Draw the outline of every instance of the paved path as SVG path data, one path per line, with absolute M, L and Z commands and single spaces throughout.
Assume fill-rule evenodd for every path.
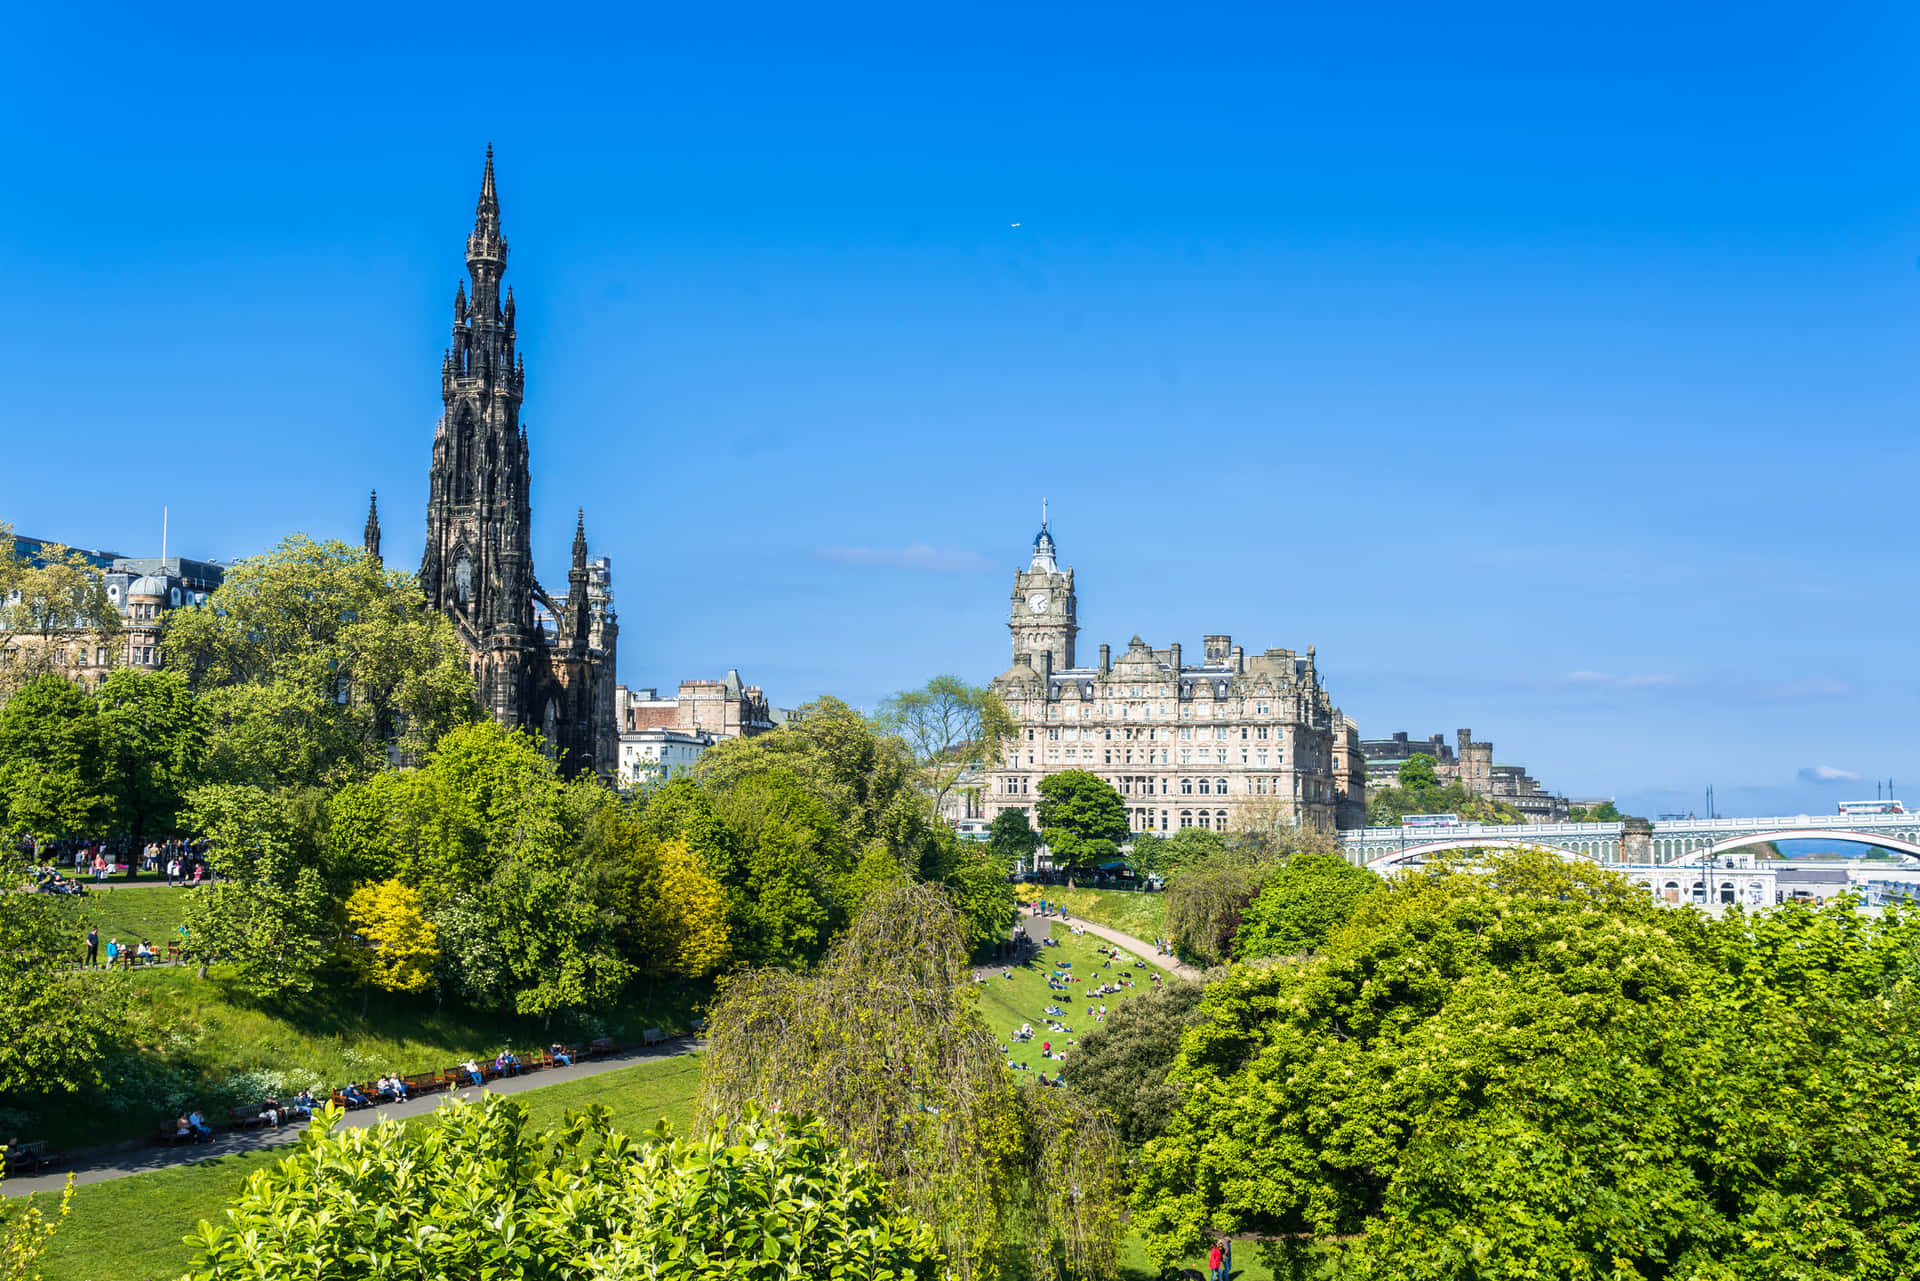
M 59 1168 L 29 1177 L 8 1177 L 0 1185 L 0 1193 L 9 1196 L 38 1192 L 59 1192 L 71 1172 L 77 1185 L 94 1183 L 294 1143 L 309 1124 L 305 1121 L 270 1129 L 222 1132 L 210 1143 L 164 1147 L 150 1141 L 116 1151 L 121 1145 L 75 1153 L 73 1159 Z M 599 1059 L 491 1082 L 485 1088 L 488 1093 L 511 1094 L 585 1078 L 644 1062 L 690 1053 L 705 1047 L 703 1043 L 682 1038 L 665 1048 L 632 1049 Z M 438 1092 L 405 1102 L 346 1112 L 340 1125 L 354 1127 L 430 1114 L 444 1100 L 453 1096 L 472 1102 L 480 1092 L 472 1088 Z
M 1129 951 L 1148 963 L 1184 979 L 1199 980 L 1202 976 L 1199 970 L 1180 961 L 1175 957 L 1158 953 L 1152 944 L 1121 932 L 1078 917 L 1069 917 L 1063 922 L 1060 916 L 1042 917 L 1031 908 L 1021 907 L 1023 918 L 1048 923 L 1061 922 L 1071 927 L 1076 927 Z

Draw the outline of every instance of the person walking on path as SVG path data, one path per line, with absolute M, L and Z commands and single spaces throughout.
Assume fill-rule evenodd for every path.
M 90 926 L 86 936 L 87 954 L 86 963 L 89 967 L 98 966 L 99 940 L 97 927 Z
M 1226 1270 L 1224 1263 L 1224 1254 L 1221 1243 L 1217 1241 L 1210 1250 L 1208 1257 L 1208 1267 L 1210 1281 L 1227 1281 Z

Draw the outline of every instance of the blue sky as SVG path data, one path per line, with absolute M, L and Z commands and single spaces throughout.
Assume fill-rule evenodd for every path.
M 784 704 L 829 691 L 861 705 L 947 669 L 984 681 L 1005 667 L 1008 590 L 1048 497 L 1063 557 L 1078 568 L 1084 646 L 1229 633 L 1251 648 L 1316 646 L 1332 694 L 1367 734 L 1473 729 L 1558 791 L 1617 794 L 1639 812 L 1698 809 L 1710 781 L 1725 812 L 1811 812 L 1920 771 L 1914 728 L 1916 336 L 1920 336 L 1920 139 L 1910 82 L 1920 18 L 1910 5 L 1361 7 L 983 6 L 907 23 L 902 9 L 670 8 L 47 6 L 12 13 L 1 54 L 0 346 L 9 356 L 0 511 L 21 532 L 150 554 L 167 504 L 175 553 L 235 558 L 295 531 L 357 539 L 369 487 L 381 491 L 390 560 L 417 564 L 438 374 L 485 144 L 495 144 L 528 381 L 538 563 L 560 579 L 576 504 L 615 568 L 625 681 L 644 686 L 739 668 Z

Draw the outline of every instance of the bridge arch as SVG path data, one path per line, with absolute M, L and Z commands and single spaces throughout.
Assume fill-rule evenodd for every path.
M 1866 832 L 1857 833 L 1844 829 L 1808 827 L 1784 829 L 1727 837 L 1706 848 L 1697 848 L 1665 861 L 1670 866 L 1696 865 L 1704 857 L 1713 857 L 1754 845 L 1789 840 L 1814 839 L 1884 849 L 1920 863 L 1920 845 L 1903 838 L 1880 833 Z
M 1449 853 L 1463 853 L 1480 849 L 1527 851 L 1544 851 L 1570 862 L 1596 862 L 1592 855 L 1543 840 L 1526 841 L 1509 838 L 1468 837 L 1430 841 L 1400 849 L 1370 859 L 1364 864 L 1370 871 L 1385 872 L 1423 864 L 1433 856 Z

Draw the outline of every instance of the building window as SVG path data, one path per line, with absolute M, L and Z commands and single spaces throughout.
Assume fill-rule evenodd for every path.
M 1182 727 L 1180 730 L 1180 738 L 1184 741 L 1190 741 L 1192 737 L 1192 731 L 1191 727 Z
M 1256 712 L 1260 715 L 1270 715 L 1270 704 L 1265 702 L 1261 702 L 1256 705 Z
M 1215 727 L 1214 737 L 1216 740 L 1225 741 L 1228 737 L 1228 729 L 1224 726 Z
M 1199 794 L 1204 795 L 1210 794 L 1210 780 L 1202 777 L 1198 782 L 1198 790 Z
M 1203 810 L 1198 814 L 1198 825 L 1203 829 L 1209 829 L 1211 825 L 1210 822 L 1210 812 Z
M 1216 752 L 1216 763 L 1221 764 L 1226 764 L 1228 760 L 1227 748 L 1219 748 Z
M 1182 748 L 1180 751 L 1180 763 L 1185 764 L 1191 763 L 1191 749 Z
M 1261 748 L 1256 750 L 1256 760 L 1257 764 L 1264 767 L 1268 762 L 1268 753 L 1266 748 Z
M 1191 719 L 1193 709 L 1190 705 L 1186 705 L 1181 708 L 1181 717 Z
M 1052 727 L 1048 731 L 1048 737 L 1050 741 L 1059 741 L 1061 734 L 1060 728 Z
M 1190 795 L 1193 791 L 1193 780 L 1189 778 L 1182 778 L 1180 784 L 1180 790 L 1182 795 Z
M 1217 830 L 1224 832 L 1227 830 L 1227 812 L 1223 810 L 1219 810 L 1215 812 Z
M 1249 750 L 1243 747 L 1240 751 L 1240 763 L 1245 764 L 1249 763 Z
M 1218 795 L 1226 795 L 1228 791 L 1227 779 L 1221 778 L 1216 780 L 1216 791 Z
M 1263 741 L 1269 739 L 1269 732 L 1267 727 L 1262 726 L 1256 729 L 1256 739 Z
M 1184 829 L 1193 826 L 1193 818 L 1192 811 L 1183 809 L 1180 813 L 1180 827 Z

